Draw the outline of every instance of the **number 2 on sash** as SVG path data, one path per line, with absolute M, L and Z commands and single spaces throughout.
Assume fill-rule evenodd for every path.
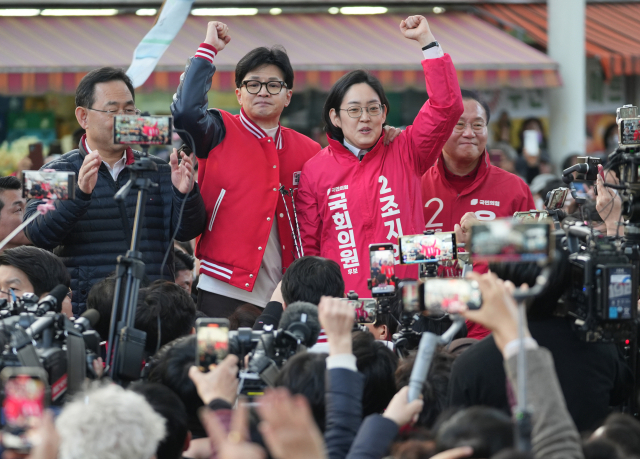
M 425 207 L 426 209 L 433 201 L 437 202 L 439 206 L 438 208 L 432 216 L 428 223 L 425 226 L 425 228 L 433 228 L 442 227 L 444 223 L 433 223 L 436 218 L 443 209 L 444 205 L 442 200 L 438 198 L 433 198 L 426 202 Z

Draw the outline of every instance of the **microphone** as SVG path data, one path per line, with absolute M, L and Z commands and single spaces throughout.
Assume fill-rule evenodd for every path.
M 317 306 L 311 303 L 298 301 L 288 306 L 282 315 L 279 328 L 284 331 L 288 332 L 308 348 L 316 344 L 321 328 L 318 317 L 318 310 Z
M 95 309 L 87 309 L 81 316 L 74 321 L 74 328 L 75 328 L 82 333 L 88 330 L 93 330 L 99 321 L 100 319 L 100 313 Z
M 43 298 L 38 302 L 36 312 L 36 316 L 43 316 L 46 312 L 53 311 L 57 313 L 61 312 L 62 303 L 64 300 L 68 292 L 68 287 L 62 284 L 60 284 L 55 287 Z
M 281 303 L 274 301 L 267 304 L 263 311 L 263 312 L 253 326 L 253 330 L 259 331 L 263 330 L 265 325 L 270 325 L 277 329 L 283 313 L 283 307 Z
M 589 163 L 578 163 L 566 169 L 562 172 L 562 179 L 565 184 L 570 184 L 574 179 L 572 172 L 577 172 L 583 174 L 588 173 L 590 167 Z

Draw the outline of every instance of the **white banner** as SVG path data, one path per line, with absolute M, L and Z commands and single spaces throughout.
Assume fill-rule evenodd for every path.
M 126 73 L 132 79 L 134 87 L 139 87 L 146 81 L 155 68 L 160 58 L 169 46 L 180 30 L 189 14 L 194 0 L 166 0 L 163 6 L 159 17 L 156 23 L 138 45 L 134 52 L 132 63 Z

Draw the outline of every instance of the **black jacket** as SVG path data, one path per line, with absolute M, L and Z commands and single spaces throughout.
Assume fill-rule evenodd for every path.
M 609 407 L 621 404 L 629 394 L 630 385 L 632 381 L 631 371 L 619 354 L 614 344 L 588 343 L 580 341 L 571 329 L 568 321 L 562 318 L 530 321 L 529 328 L 532 336 L 540 346 L 547 348 L 552 354 L 558 379 L 569 411 L 579 431 L 586 431 L 599 426 L 609 412 Z M 483 405 L 498 408 L 510 414 L 510 407 L 507 399 L 506 380 L 502 355 L 496 346 L 492 335 L 490 335 L 461 354 L 454 363 L 449 386 L 449 405 L 454 406 L 464 406 Z
M 365 378 L 363 374 L 345 368 L 335 368 L 326 371 L 326 387 L 325 396 L 326 416 L 325 431 L 324 435 L 328 459 L 345 459 L 360 426 L 362 419 L 362 402 Z
M 130 177 L 129 169 L 125 168 L 115 181 L 103 162 L 99 169 L 97 183 L 91 195 L 85 194 L 76 185 L 75 199 L 55 202 L 56 209 L 38 217 L 24 230 L 35 246 L 50 250 L 61 258 L 69 270 L 73 295 L 73 311 L 75 315 L 81 314 L 86 308 L 87 295 L 92 286 L 115 271 L 118 256 L 126 253 L 130 244 L 125 232 L 119 209 L 113 197 L 120 188 L 126 184 Z M 162 277 L 159 269 L 178 221 L 179 210 L 184 196 L 171 184 L 171 166 L 159 158 L 151 157 L 158 167 L 158 172 L 146 173 L 159 186 L 150 188 L 146 205 L 144 222 L 141 228 L 139 249 L 145 264 L 145 274 L 150 281 L 160 278 L 174 279 L 173 251 L 170 252 Z M 187 199 L 176 239 L 182 241 L 189 240 L 199 235 L 206 225 L 206 215 L 203 201 L 196 184 Z M 47 164 L 42 168 L 74 172 L 77 177 L 86 153 L 82 144 L 80 149 L 74 150 Z M 126 208 L 130 226 L 132 229 L 137 199 L 137 190 L 132 190 L 126 200 Z M 25 220 L 34 213 L 41 201 L 29 200 L 25 214 Z M 137 152 L 133 152 L 136 159 L 141 155 Z

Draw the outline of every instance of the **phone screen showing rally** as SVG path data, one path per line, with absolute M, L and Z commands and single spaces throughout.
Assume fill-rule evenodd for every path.
M 170 116 L 152 116 L 130 115 L 119 115 L 114 117 L 114 143 L 128 145 L 170 145 L 172 141 L 172 130 L 173 118 Z
M 73 172 L 46 170 L 23 170 L 23 197 L 26 199 L 48 199 L 59 200 L 74 199 L 75 195 L 75 184 L 76 178 Z
M 227 320 L 207 319 L 199 319 L 196 324 L 197 332 L 197 350 L 198 352 L 197 363 L 201 371 L 205 372 L 209 371 L 210 365 L 217 365 L 228 355 L 228 344 L 229 324 Z
M 607 320 L 627 320 L 632 319 L 632 307 L 633 303 L 632 286 L 632 271 L 631 267 L 619 267 L 617 268 L 611 268 L 608 272 L 608 298 L 607 304 L 608 308 L 606 316 Z
M 447 260 L 452 260 L 456 258 L 456 247 L 455 234 L 451 232 L 439 232 L 434 234 L 424 235 L 413 235 L 400 237 L 399 240 L 401 259 L 402 264 L 432 263 Z
M 392 244 L 384 244 L 380 245 L 372 244 L 370 247 L 370 261 L 372 296 L 390 296 L 394 294 L 395 290 L 395 285 L 392 278 L 395 276 L 395 267 L 394 250 Z
M 34 432 L 32 428 L 37 426 L 38 420 L 42 417 L 45 404 L 45 382 L 38 378 L 30 375 L 22 374 L 8 379 L 4 387 L 3 411 L 4 429 L 2 437 L 2 443 L 5 448 L 23 450 L 30 448 L 32 439 L 29 434 Z
M 482 302 L 482 298 L 477 282 L 464 279 L 428 279 L 424 284 L 424 298 L 426 311 L 440 313 L 446 313 L 453 305 L 460 304 L 465 305 L 471 310 L 480 309 Z
M 515 223 L 510 219 L 497 219 L 471 226 L 470 242 L 472 261 L 495 262 L 543 262 L 549 258 L 550 231 L 551 227 L 548 223 Z
M 375 299 L 369 298 L 362 298 L 357 300 L 343 299 L 343 301 L 347 301 L 349 305 L 353 307 L 355 312 L 355 319 L 356 323 L 365 324 L 372 324 L 376 322 L 376 317 L 377 303 Z

